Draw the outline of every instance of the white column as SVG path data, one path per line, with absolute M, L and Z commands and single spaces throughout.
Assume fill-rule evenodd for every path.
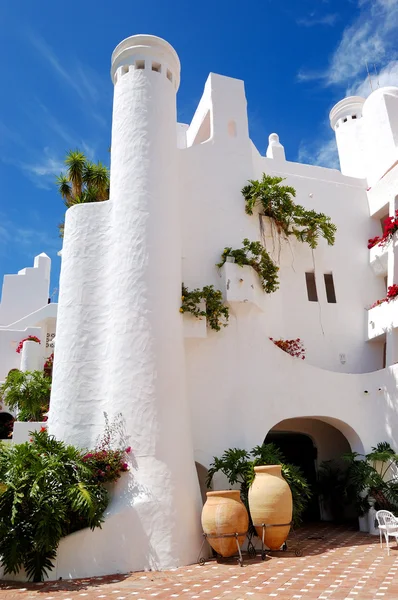
M 21 361 L 20 370 L 24 372 L 38 370 L 42 370 L 44 365 L 44 360 L 42 357 L 42 352 L 41 345 L 36 342 L 27 340 L 23 344 L 21 355 Z

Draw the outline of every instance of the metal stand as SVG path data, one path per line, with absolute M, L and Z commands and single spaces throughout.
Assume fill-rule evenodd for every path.
M 241 533 L 223 534 L 215 535 L 203 533 L 203 541 L 200 550 L 197 563 L 203 566 L 206 561 L 205 557 L 201 556 L 204 545 L 207 539 L 212 539 L 231 538 L 235 538 L 238 552 L 239 555 L 238 562 L 242 568 L 243 564 L 243 560 L 242 553 L 238 538 L 242 536 L 246 536 L 246 533 Z
M 291 523 L 279 524 L 269 524 L 261 523 L 263 524 L 254 525 L 254 527 L 262 527 L 262 534 L 261 543 L 262 541 L 261 556 L 262 560 L 265 560 L 267 553 L 265 549 L 265 542 L 264 544 L 265 536 L 265 528 L 290 526 L 293 524 Z M 297 546 L 294 550 L 294 552 L 297 557 L 302 556 L 302 550 L 299 542 L 297 542 Z M 282 546 L 282 551 L 286 552 L 288 550 L 288 546 L 286 540 Z M 295 536 L 295 533 L 292 528 L 292 532 Z M 250 539 L 250 544 L 254 547 Z M 272 552 L 270 549 L 268 552 Z

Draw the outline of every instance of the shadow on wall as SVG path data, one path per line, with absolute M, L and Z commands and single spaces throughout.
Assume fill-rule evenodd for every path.
M 204 466 L 201 464 L 197 462 L 195 462 L 196 469 L 199 483 L 200 491 L 203 505 L 204 504 L 205 504 L 207 498 L 206 494 L 208 490 L 209 491 L 206 485 L 206 481 L 208 473 L 208 469 Z

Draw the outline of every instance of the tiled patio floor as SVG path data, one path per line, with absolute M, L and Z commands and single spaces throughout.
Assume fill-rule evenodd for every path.
M 398 549 L 394 544 L 389 558 L 384 545 L 380 548 L 379 539 L 346 528 L 321 524 L 301 529 L 297 535 L 302 542 L 303 555 L 297 558 L 293 552 L 276 553 L 262 561 L 259 556 L 246 561 L 242 568 L 232 558 L 221 564 L 212 559 L 203 566 L 194 565 L 167 572 L 138 573 L 83 580 L 49 582 L 42 584 L 20 584 L 0 582 L 0 600 L 155 600 L 257 600 L 267 598 L 305 600 L 322 599 L 371 600 L 398 600 Z

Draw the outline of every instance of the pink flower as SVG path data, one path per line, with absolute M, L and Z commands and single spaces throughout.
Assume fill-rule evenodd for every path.
M 122 467 L 123 470 L 127 471 L 128 469 L 128 464 L 126 463 L 122 463 L 121 467 Z
M 130 453 L 131 451 L 131 447 L 129 447 L 131 446 L 127 447 L 125 451 L 126 453 Z

